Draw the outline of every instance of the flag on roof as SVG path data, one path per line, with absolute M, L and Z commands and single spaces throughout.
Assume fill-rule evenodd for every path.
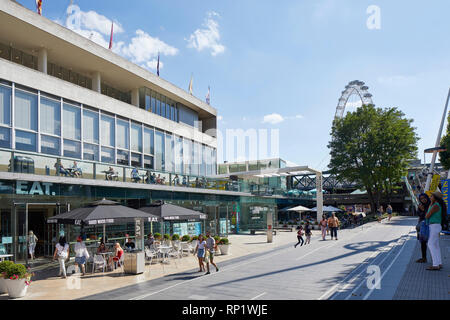
M 206 102 L 209 106 L 210 102 L 210 86 L 208 86 L 208 92 L 206 96 Z
M 159 73 L 160 59 L 160 54 L 158 51 L 157 69 L 157 74 L 159 77 Z
M 110 40 L 109 45 L 109 49 L 112 49 L 113 39 L 113 23 L 112 21 L 111 29 Z
M 42 0 L 36 0 L 36 4 L 37 12 L 39 15 L 42 15 Z

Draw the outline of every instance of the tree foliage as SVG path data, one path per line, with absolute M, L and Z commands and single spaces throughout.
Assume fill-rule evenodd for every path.
M 396 108 L 377 109 L 372 105 L 365 105 L 352 112 L 348 112 L 344 118 L 335 120 L 332 127 L 331 140 L 329 144 L 331 158 L 329 167 L 333 173 L 337 175 L 339 180 L 350 180 L 366 188 L 371 204 L 372 213 L 378 207 L 381 195 L 385 193 L 388 197 L 392 192 L 393 188 L 398 184 L 406 173 L 408 165 L 408 161 L 416 157 L 418 138 L 412 125 L 413 120 L 404 118 L 404 114 Z

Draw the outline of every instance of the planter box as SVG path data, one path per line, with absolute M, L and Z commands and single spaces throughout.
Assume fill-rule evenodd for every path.
M 28 287 L 29 286 L 25 284 L 26 279 L 14 280 L 6 279 L 7 289 L 8 287 L 8 293 L 10 298 L 20 298 L 25 296 L 27 292 Z
M 229 253 L 230 247 L 229 243 L 228 245 L 220 245 L 219 243 L 218 248 L 219 248 L 222 255 L 228 255 Z
M 2 278 L 0 278 L 0 294 L 6 293 L 8 292 L 6 284 L 6 279 Z

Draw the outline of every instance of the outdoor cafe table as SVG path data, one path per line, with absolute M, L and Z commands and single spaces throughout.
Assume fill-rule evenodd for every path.
M 141 178 L 142 177 L 141 181 L 142 179 L 142 183 L 146 183 L 145 180 L 146 176 L 148 175 L 145 174 L 140 174 Z
M 172 246 L 164 246 L 162 245 L 158 247 L 158 249 L 161 253 L 163 255 L 163 259 L 162 263 L 169 263 L 166 258 L 169 252 L 172 248 Z
M 5 258 L 13 257 L 13 255 L 11 254 L 4 254 L 0 255 L 0 261 L 4 261 Z
M 104 252 L 100 253 L 95 253 L 101 255 L 102 255 L 108 269 L 109 256 L 115 255 L 113 254 L 116 252 Z

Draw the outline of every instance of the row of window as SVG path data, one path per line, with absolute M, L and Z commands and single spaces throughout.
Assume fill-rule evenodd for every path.
M 115 115 L 103 113 L 99 110 L 41 92 L 15 85 L 14 90 L 10 84 L 0 84 L 0 147 L 29 151 L 114 164 L 129 165 L 144 168 L 195 175 L 212 175 L 216 173 L 216 152 L 214 148 L 165 132 L 144 125 Z M 14 113 L 11 109 L 14 98 Z
M 139 89 L 139 107 L 176 122 L 182 122 L 197 128 L 198 114 L 194 111 L 149 88 L 144 87 Z M 72 83 L 92 90 L 92 79 L 76 72 L 50 62 L 48 62 L 47 69 L 47 74 Z M 37 70 L 37 57 L 26 53 L 10 46 L 0 43 L 0 57 L 17 63 L 33 69 Z M 105 83 L 101 83 L 101 93 L 129 104 L 131 103 L 131 92 L 124 92 L 110 86 Z

